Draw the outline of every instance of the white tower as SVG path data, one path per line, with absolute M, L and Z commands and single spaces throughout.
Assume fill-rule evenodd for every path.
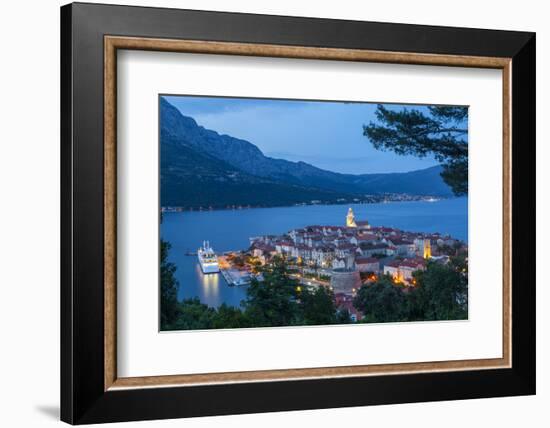
M 346 217 L 346 226 L 349 227 L 357 227 L 355 220 L 355 217 L 352 208 L 350 207 L 348 211 L 348 213 Z

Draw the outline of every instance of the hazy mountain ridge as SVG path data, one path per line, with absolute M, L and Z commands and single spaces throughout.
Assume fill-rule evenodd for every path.
M 292 205 L 315 200 L 326 203 L 331 203 L 340 198 L 352 199 L 354 195 L 289 184 L 251 175 L 236 168 L 224 161 L 190 147 L 164 130 L 161 130 L 161 206 L 175 206 L 189 208 L 209 207 L 216 208 L 222 208 L 230 206 L 271 206 Z
M 253 144 L 247 141 L 218 133 L 198 125 L 194 119 L 183 115 L 165 99 L 160 98 L 162 206 L 179 206 L 276 205 L 309 202 L 313 199 L 327 202 L 358 195 L 388 193 L 407 193 L 417 195 L 451 196 L 451 191 L 439 175 L 441 166 L 405 173 L 352 175 L 327 171 L 303 162 L 295 162 L 267 157 Z M 268 190 L 273 192 L 274 201 L 270 204 Z M 200 186 L 209 191 L 202 195 Z

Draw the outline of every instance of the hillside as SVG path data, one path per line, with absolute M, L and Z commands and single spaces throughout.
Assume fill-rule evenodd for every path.
M 253 143 L 226 135 L 221 135 L 198 125 L 194 119 L 183 115 L 162 97 L 160 103 L 162 205 L 191 207 L 204 206 L 222 207 L 234 205 L 270 206 L 300 203 L 316 200 L 323 202 L 335 202 L 340 199 L 350 199 L 367 194 L 402 193 L 414 195 L 451 196 L 451 192 L 440 176 L 441 166 L 405 173 L 352 175 L 336 173 L 318 168 L 304 162 L 295 162 L 267 157 Z
M 204 207 L 221 208 L 232 206 L 281 206 L 307 202 L 314 200 L 326 203 L 332 203 L 341 198 L 351 199 L 354 195 L 278 182 L 264 178 L 251 175 L 237 169 L 226 162 L 204 153 L 197 151 L 161 130 L 161 205 L 194 208 Z

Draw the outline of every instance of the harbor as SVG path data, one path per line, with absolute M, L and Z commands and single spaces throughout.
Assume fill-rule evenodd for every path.
M 250 284 L 251 277 L 248 273 L 244 272 L 234 269 L 224 269 L 220 271 L 222 275 L 229 286 L 245 286 Z
M 247 269 L 240 269 L 232 267 L 232 261 L 236 260 L 239 256 L 235 253 L 229 251 L 226 256 L 217 256 L 209 241 L 203 241 L 203 245 L 197 251 L 196 256 L 203 275 L 209 275 L 221 273 L 226 282 L 230 286 L 242 286 L 249 285 L 252 275 Z M 193 256 L 196 254 L 191 252 L 186 252 L 185 255 L 189 256 Z
M 162 226 L 162 237 L 171 243 L 170 260 L 177 265 L 176 276 L 180 284 L 178 295 L 179 300 L 197 297 L 204 303 L 212 307 L 218 307 L 223 303 L 230 306 L 239 307 L 241 301 L 245 299 L 248 288 L 246 276 L 254 271 L 256 259 L 245 254 L 251 251 L 250 237 L 283 236 L 292 230 L 306 227 L 311 224 L 310 218 L 315 218 L 319 225 L 342 225 L 348 207 L 334 205 L 253 209 L 241 211 L 226 210 L 202 212 L 166 213 Z M 378 225 L 430 233 L 441 232 L 462 240 L 467 240 L 467 198 L 456 198 L 430 202 L 408 202 L 380 204 L 357 204 L 351 206 L 358 220 L 367 218 L 374 229 Z M 304 285 L 330 285 L 329 273 L 333 266 L 324 266 L 320 262 L 318 266 L 302 266 L 291 274 Z M 219 273 L 203 274 L 197 258 L 197 250 L 204 239 L 209 239 L 218 259 Z M 283 245 L 284 249 L 279 245 L 281 250 L 306 251 L 297 246 L 293 249 Z M 405 267 L 396 266 L 395 271 L 400 273 L 406 271 Z M 319 251 L 314 254 L 320 258 L 329 253 Z M 344 264 L 339 260 L 340 267 L 345 268 L 346 257 L 337 257 L 344 260 Z M 346 243 L 339 243 L 339 249 L 346 251 Z M 373 252 L 376 248 L 370 249 L 362 250 Z M 379 268 L 385 263 L 382 258 Z M 226 272 L 234 269 L 240 272 Z M 292 240 L 290 236 L 283 241 Z M 269 254 L 257 254 L 265 257 Z
M 352 298 L 363 285 L 377 280 L 380 275 L 389 275 L 395 284 L 404 287 L 415 287 L 413 272 L 425 270 L 428 260 L 447 263 L 450 255 L 459 250 L 468 251 L 463 242 L 439 233 L 412 232 L 384 226 L 372 226 L 366 219 L 360 220 L 356 218 L 353 210 L 350 206 L 342 225 L 313 225 L 292 229 L 280 235 L 253 236 L 249 238 L 250 245 L 248 249 L 232 252 L 227 252 L 222 256 L 218 257 L 208 241 L 203 241 L 203 245 L 197 250 L 197 258 L 204 275 L 221 273 L 228 286 L 248 286 L 253 278 L 262 281 L 262 272 L 265 266 L 272 265 L 276 259 L 283 259 L 289 275 L 298 281 L 301 287 L 311 288 L 326 287 Z

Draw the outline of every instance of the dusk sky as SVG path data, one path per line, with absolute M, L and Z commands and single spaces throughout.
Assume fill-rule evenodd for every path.
M 344 173 L 360 174 L 369 173 L 402 172 L 430 167 L 438 164 L 431 156 L 421 159 L 411 156 L 399 156 L 392 152 L 385 152 L 374 149 L 368 139 L 362 135 L 362 126 L 375 119 L 376 104 L 360 103 L 300 101 L 233 98 L 178 96 L 166 96 L 167 101 L 177 107 L 183 115 L 193 117 L 199 125 L 217 132 L 246 140 L 256 145 L 267 156 L 295 161 L 303 161 L 323 169 Z M 392 108 L 404 108 L 399 105 L 393 105 Z

